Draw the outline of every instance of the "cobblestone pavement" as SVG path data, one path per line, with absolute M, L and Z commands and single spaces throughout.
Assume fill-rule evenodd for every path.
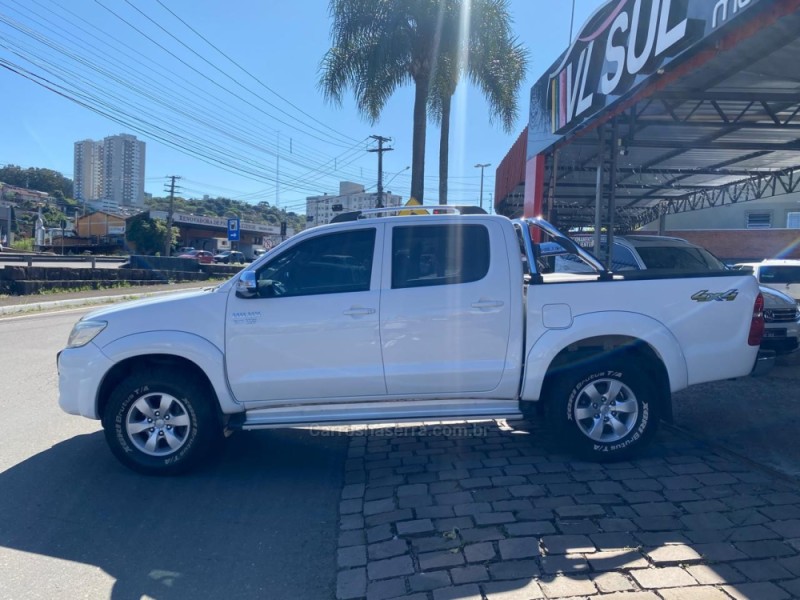
M 670 429 L 663 428 L 650 448 L 637 461 L 602 464 L 581 462 L 559 453 L 540 425 L 524 423 L 479 423 L 352 430 L 340 507 L 336 599 L 491 600 L 521 600 L 545 598 L 601 598 L 605 600 L 743 599 L 764 600 L 800 598 L 800 494 L 793 484 Z

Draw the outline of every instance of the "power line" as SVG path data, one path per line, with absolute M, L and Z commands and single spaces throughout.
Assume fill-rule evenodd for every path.
M 18 29 L 35 37 L 41 41 L 73 59 L 77 62 L 86 66 L 96 72 L 132 89 L 169 109 L 174 110 L 188 118 L 191 118 L 202 123 L 207 126 L 215 128 L 214 124 L 201 118 L 194 114 L 189 114 L 172 105 L 165 103 L 159 98 L 142 91 L 141 88 L 137 88 L 104 69 L 88 62 L 81 57 L 76 56 L 62 47 L 57 46 L 48 40 L 43 40 L 34 32 L 29 31 L 25 28 L 15 23 L 11 23 Z M 315 170 L 316 168 L 299 162 L 293 158 L 288 160 L 308 170 Z M 234 139 L 249 145 L 254 145 L 254 142 L 243 139 L 236 136 L 231 136 Z M 217 131 L 230 136 L 230 133 L 226 131 L 216 128 Z M 267 149 L 263 150 L 267 152 L 271 152 Z M 140 106 L 136 108 L 143 109 Z M 50 72 L 55 73 L 51 69 Z
M 294 108 L 297 111 L 333 132 L 342 137 L 349 140 L 354 141 L 354 139 L 347 135 L 339 132 L 323 122 L 317 119 L 275 91 L 233 59 L 186 22 L 160 0 L 156 0 L 157 3 L 196 35 L 229 61 L 257 82 L 271 93 Z
M 292 129 L 302 130 L 271 114 L 234 92 L 219 83 L 191 65 L 113 10 L 109 8 L 99 0 L 93 1 L 100 6 L 165 52 L 177 60 L 182 64 L 215 86 L 225 91 L 259 112 Z M 302 132 L 323 142 L 335 145 L 341 145 L 341 144 L 318 136 L 312 133 L 306 132 Z M 135 7 L 133 8 L 139 12 L 158 27 L 163 30 L 163 28 Z M 241 86 L 240 82 L 229 76 L 228 77 Z M 211 65 L 217 70 L 223 72 L 214 65 Z M 200 57 L 203 61 L 208 62 L 204 57 Z M 313 127 L 308 127 L 313 130 L 320 131 Z M 170 36 L 174 38 L 171 33 L 167 32 Z M 185 46 L 179 39 L 178 42 Z
M 90 87 L 97 87 L 90 81 L 88 81 L 73 73 L 72 76 L 74 77 L 78 77 L 78 79 L 83 81 L 84 83 Z M 100 101 L 95 97 L 94 96 L 94 101 L 96 102 L 100 102 L 100 104 L 106 106 L 106 108 L 111 109 L 116 108 L 112 106 L 107 103 Z M 78 93 L 78 95 L 82 97 L 87 101 L 91 101 L 93 97 L 90 96 L 84 93 Z M 183 138 L 183 141 L 189 143 L 194 143 L 196 147 L 198 145 L 191 140 L 194 138 Z M 142 112 L 146 112 L 146 109 L 145 109 L 139 105 L 135 105 L 138 110 Z M 51 69 L 49 69 L 45 67 L 45 70 L 49 71 L 52 73 L 57 75 L 57 73 Z M 110 94 L 107 92 L 105 92 L 113 97 L 115 97 L 119 100 L 123 100 L 121 98 L 117 97 L 112 93 Z M 206 150 L 212 150 L 214 149 L 210 146 L 205 146 Z M 255 166 L 256 163 L 252 163 L 248 158 L 246 158 L 242 160 L 244 160 L 251 163 Z M 299 163 L 301 167 L 302 166 L 308 169 L 309 167 L 310 166 Z M 131 115 L 125 115 L 132 118 L 136 118 L 135 116 Z M 262 177 L 269 179 L 269 176 L 266 176 L 262 174 Z M 310 170 L 313 171 L 315 167 L 310 167 Z M 14 53 L 21 56 L 20 53 L 16 52 Z M 123 112 L 118 109 L 116 109 L 118 113 L 119 112 Z M 59 75 L 59 78 L 64 79 L 63 77 Z M 293 160 L 292 160 L 291 162 L 298 162 Z M 347 150 L 351 152 L 352 149 Z M 40 65 L 41 67 L 41 63 L 37 63 Z M 92 67 L 92 65 L 88 66 Z M 188 115 L 186 116 L 190 116 L 192 115 Z M 61 88 L 64 89 L 66 88 Z M 299 175 L 298 178 L 299 180 Z M 292 186 L 295 187 L 297 186 Z
M 111 39 L 136 53 L 136 58 L 131 61 L 125 61 L 121 64 L 139 62 L 143 59 L 147 61 L 154 66 L 156 70 L 164 71 L 163 66 L 149 58 L 117 38 L 112 38 L 103 30 L 92 25 L 84 18 L 77 15 L 73 12 L 66 8 L 54 4 L 54 8 L 64 11 L 68 14 L 81 20 L 81 22 L 86 23 L 98 31 L 99 35 Z M 216 99 L 216 97 L 204 90 L 202 90 L 181 76 L 178 72 L 169 71 L 169 79 L 170 83 L 173 78 L 177 78 L 193 88 L 201 92 L 196 96 L 196 100 L 191 104 L 196 105 L 199 100 L 204 100 L 210 96 Z M 80 23 L 76 23 L 67 17 L 60 17 L 66 19 L 72 26 L 88 34 L 86 39 L 98 38 L 97 34 L 92 34 L 82 27 Z M 213 114 L 216 118 L 220 115 L 228 115 L 237 111 L 233 111 L 227 110 L 228 106 L 224 105 L 222 110 L 217 109 Z M 111 48 L 116 52 L 120 52 L 120 50 L 106 43 L 105 45 Z M 53 23 L 32 10 L 31 12 L 47 21 Z M 353 177 L 360 177 L 352 172 L 346 176 Z M 248 130 L 252 129 L 252 121 L 248 121 Z M 62 27 L 59 24 L 59 29 L 56 33 L 60 36 Z M 41 3 L 36 0 L 32 1 L 37 5 L 42 7 Z M 137 76 L 137 80 L 141 80 L 141 71 L 139 71 L 140 75 Z M 314 160 L 312 156 L 306 156 L 307 159 Z M 105 53 L 101 51 L 99 55 L 104 57 Z M 114 64 L 118 67 L 121 63 L 118 61 Z M 126 53 L 121 52 L 125 57 Z M 296 143 L 294 145 L 303 145 Z M 131 58 L 130 54 L 126 55 Z M 54 12 L 50 9 L 49 12 Z M 30 11 L 27 7 L 26 10 Z

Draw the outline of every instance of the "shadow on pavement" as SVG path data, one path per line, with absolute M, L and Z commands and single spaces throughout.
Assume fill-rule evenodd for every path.
M 796 440 L 800 419 L 800 353 L 778 358 L 777 365 L 768 375 L 761 377 L 748 377 L 693 386 L 674 395 L 675 424 L 700 438 L 719 445 L 742 456 L 787 475 L 800 482 L 800 445 Z
M 220 457 L 203 469 L 181 478 L 144 477 L 129 471 L 113 460 L 100 433 L 79 436 L 57 445 L 0 474 L 0 546 L 99 567 L 116 579 L 110 598 L 139 598 L 145 595 L 157 599 L 265 597 L 274 598 L 326 598 L 334 587 L 338 500 L 347 445 L 347 437 L 319 439 L 309 432 L 297 430 L 240 434 L 225 441 Z

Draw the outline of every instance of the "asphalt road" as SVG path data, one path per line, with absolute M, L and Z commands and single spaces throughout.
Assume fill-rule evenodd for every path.
M 335 588 L 337 511 L 348 439 L 341 437 L 315 437 L 304 431 L 239 433 L 226 441 L 221 455 L 200 471 L 180 478 L 150 478 L 137 475 L 120 466 L 107 450 L 98 422 L 63 414 L 57 406 L 56 351 L 63 346 L 72 323 L 87 310 L 0 318 L 0 522 L 0 599 L 105 598 L 125 599 L 146 597 L 156 599 L 217 598 L 332 599 Z

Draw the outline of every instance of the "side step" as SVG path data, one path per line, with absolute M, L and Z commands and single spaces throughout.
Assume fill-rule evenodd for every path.
M 251 410 L 239 415 L 234 415 L 228 424 L 229 429 L 240 429 L 244 430 L 319 425 L 341 425 L 414 422 L 429 420 L 522 419 L 518 400 L 471 400 L 457 399 L 455 400 L 423 400 L 322 404 L 287 406 Z

